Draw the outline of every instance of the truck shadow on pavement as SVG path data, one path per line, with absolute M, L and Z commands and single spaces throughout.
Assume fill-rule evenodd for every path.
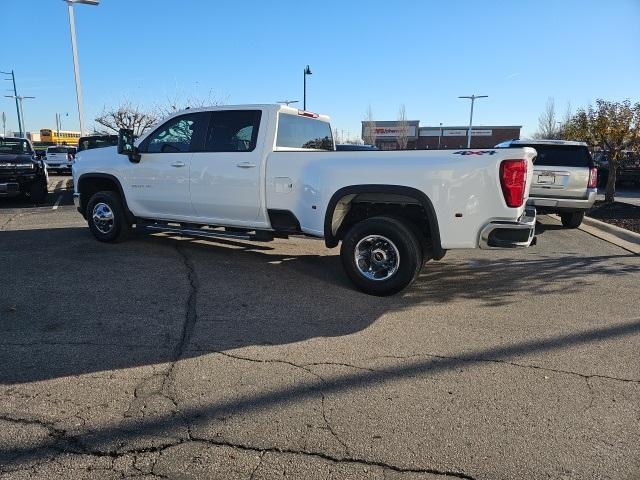
M 623 255 L 545 257 L 515 253 L 499 258 L 486 254 L 456 256 L 428 264 L 416 285 L 404 294 L 389 298 L 372 297 L 354 291 L 342 272 L 338 256 L 326 254 L 314 241 L 282 240 L 272 246 L 230 241 L 200 242 L 142 235 L 120 246 L 96 243 L 85 228 L 56 229 L 0 232 L 0 263 L 8 274 L 0 294 L 0 386 L 16 387 L 31 382 L 144 366 L 169 365 L 178 360 L 253 345 L 283 345 L 313 338 L 348 335 L 365 329 L 387 312 L 463 299 L 480 301 L 487 312 L 516 300 L 520 292 L 570 294 L 582 286 L 613 275 L 638 274 L 640 265 Z M 0 465 L 21 464 L 50 456 L 52 451 L 101 452 L 125 451 L 140 440 L 203 425 L 220 418 L 266 410 L 324 395 L 384 384 L 400 378 L 451 371 L 488 360 L 495 362 L 640 334 L 640 319 L 593 329 L 464 351 L 453 357 L 415 357 L 380 370 L 359 370 L 258 393 L 145 418 L 129 418 L 114 424 L 67 433 L 42 422 L 52 432 L 45 440 L 0 447 Z M 176 444 L 194 437 L 178 438 Z M 0 413 L 0 420 L 13 421 Z M 47 260 L 58 259 L 54 267 Z
M 441 304 L 462 299 L 482 302 L 477 308 L 493 309 L 518 301 L 518 294 L 543 296 L 548 293 L 568 295 L 604 277 L 640 273 L 640 262 L 629 262 L 626 255 L 540 257 L 520 254 L 505 258 L 457 257 L 427 264 L 415 285 L 401 295 L 387 298 L 372 297 L 355 291 L 343 274 L 338 255 L 321 255 L 317 251 L 330 252 L 315 242 L 296 239 L 279 241 L 276 247 L 229 241 L 203 242 L 181 239 L 140 236 L 125 244 L 109 245 L 95 242 L 85 228 L 0 232 L 0 263 L 10 274 L 0 293 L 0 384 L 13 384 L 176 361 L 179 357 L 234 349 L 254 345 L 284 345 L 319 337 L 339 337 L 364 330 L 386 312 L 400 311 L 420 305 Z M 49 265 L 51 257 L 57 260 L 55 266 Z

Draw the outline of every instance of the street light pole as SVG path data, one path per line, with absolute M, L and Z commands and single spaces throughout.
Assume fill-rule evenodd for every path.
M 308 64 L 304 70 L 303 77 L 304 90 L 303 88 L 303 110 L 307 111 L 306 110 L 306 79 L 307 75 L 313 75 Z
M 474 105 L 475 99 L 483 98 L 487 98 L 489 96 L 485 95 L 474 95 L 476 94 L 469 96 L 460 96 L 457 98 L 463 98 L 470 99 L 471 101 L 470 117 L 468 133 L 467 148 L 471 148 L 471 139 L 472 131 L 473 115 Z
M 15 75 L 13 70 L 10 72 L 0 72 L 1 73 L 7 75 L 11 75 L 13 84 L 14 98 L 15 98 L 16 108 L 20 137 L 23 137 L 23 123 L 21 117 L 19 105 L 15 79 Z M 10 79 L 5 79 L 8 80 Z
M 99 0 L 62 0 L 67 3 L 69 19 L 69 23 L 71 38 L 72 49 L 77 102 L 81 136 L 84 134 L 84 117 L 82 91 L 81 87 L 79 66 L 77 49 L 75 25 L 74 12 L 73 7 L 74 3 L 80 3 L 97 6 L 99 4 Z
M 440 124 L 440 129 L 438 143 L 438 149 L 442 148 L 441 147 L 441 140 L 443 131 L 442 128 L 443 123 L 441 121 Z

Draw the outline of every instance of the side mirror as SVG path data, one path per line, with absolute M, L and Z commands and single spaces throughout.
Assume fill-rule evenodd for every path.
M 135 138 L 133 130 L 129 129 L 120 129 L 118 135 L 118 141 L 117 152 L 120 154 L 128 155 L 130 161 L 134 163 L 138 163 L 141 157 L 137 148 L 134 144 Z

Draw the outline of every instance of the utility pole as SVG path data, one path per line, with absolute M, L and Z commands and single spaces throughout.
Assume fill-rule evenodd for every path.
M 19 106 L 18 111 L 20 117 L 21 117 L 24 129 L 21 132 L 21 138 L 27 138 L 26 133 L 26 129 L 24 113 L 23 108 L 23 99 L 34 99 L 37 97 L 29 96 L 4 95 L 8 98 L 15 98 Z
M 474 95 L 476 94 L 469 96 L 461 96 L 457 97 L 460 98 L 470 99 L 471 101 L 470 117 L 468 133 L 467 148 L 471 148 L 471 141 L 472 129 L 473 117 L 474 103 L 475 99 L 484 98 L 488 98 L 488 96 L 486 95 Z
M 443 123 L 441 121 L 440 124 L 440 128 L 438 142 L 438 149 L 442 148 L 441 147 L 441 142 L 443 131 L 442 127 Z
M 11 72 L 0 72 L 1 73 L 7 75 L 11 75 L 13 84 L 13 88 L 14 96 L 16 104 L 16 109 L 18 122 L 18 126 L 20 134 L 20 137 L 23 137 L 23 121 L 21 117 L 20 109 L 19 104 L 17 91 L 16 87 L 15 76 L 13 69 Z M 8 78 L 5 80 L 9 80 Z

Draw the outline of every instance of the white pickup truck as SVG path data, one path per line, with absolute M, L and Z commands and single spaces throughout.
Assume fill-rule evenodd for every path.
M 79 152 L 73 165 L 74 201 L 96 239 L 110 243 L 124 238 L 134 225 L 155 231 L 175 232 L 187 236 L 219 237 L 266 241 L 297 234 L 323 238 L 327 247 L 341 246 L 341 260 L 348 276 L 358 288 L 370 294 L 387 295 L 400 291 L 414 281 L 427 259 L 441 259 L 449 249 L 528 247 L 534 238 L 535 209 L 525 210 L 536 152 L 532 148 L 446 151 L 336 151 L 328 117 L 279 105 L 247 105 L 189 109 L 173 114 L 135 142 L 131 130 L 120 130 L 119 146 Z

